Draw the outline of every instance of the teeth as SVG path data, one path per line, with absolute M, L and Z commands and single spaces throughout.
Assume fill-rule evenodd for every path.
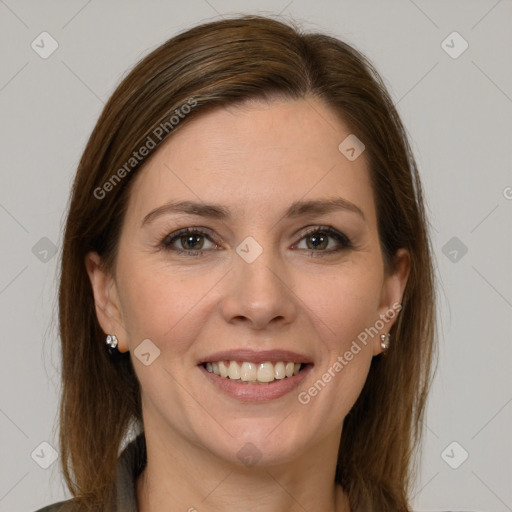
M 286 377 L 286 373 L 285 366 L 284 362 L 279 362 L 274 365 L 275 374 L 275 378 L 278 379 L 282 379 Z
M 222 377 L 226 378 L 228 375 L 228 369 L 225 364 L 224 361 L 220 361 L 218 364 L 220 375 Z M 208 370 L 208 362 L 207 365 L 206 369 Z
M 240 379 L 243 381 L 256 381 L 258 373 L 257 365 L 253 363 L 249 362 L 243 362 L 241 366 L 240 373 Z M 235 361 L 234 364 L 238 364 Z
M 273 382 L 275 374 L 273 364 L 270 362 L 266 362 L 260 364 L 258 368 L 257 377 L 258 382 Z
M 240 368 L 238 364 L 234 361 L 231 361 L 229 365 L 228 372 L 228 377 L 233 380 L 237 380 L 240 379 Z
M 232 380 L 239 380 L 243 382 L 255 382 L 268 383 L 297 375 L 303 366 L 299 363 L 279 361 L 274 364 L 270 362 L 259 363 L 230 361 L 220 361 L 218 362 L 208 362 L 204 365 L 207 371 L 224 378 L 228 378 Z

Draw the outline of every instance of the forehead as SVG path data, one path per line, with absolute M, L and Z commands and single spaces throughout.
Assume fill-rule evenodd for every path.
M 297 200 L 339 196 L 358 204 L 370 219 L 373 215 L 373 197 L 364 153 L 352 162 L 339 151 L 339 144 L 351 134 L 350 129 L 331 108 L 314 98 L 297 100 L 253 101 L 216 109 L 200 114 L 169 137 L 135 176 L 129 204 L 129 215 L 144 216 L 147 210 L 173 200 L 192 200 L 224 204 L 238 216 L 251 215 L 251 218 L 273 213 Z

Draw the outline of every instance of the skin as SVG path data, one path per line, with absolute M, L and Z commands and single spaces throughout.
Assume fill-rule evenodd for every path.
M 333 480 L 343 421 L 362 390 L 372 358 L 382 351 L 379 336 L 370 337 L 367 344 L 306 406 L 298 402 L 298 393 L 311 387 L 351 345 L 361 331 L 375 324 L 381 315 L 401 301 L 409 270 L 409 254 L 399 250 L 393 270 L 386 270 L 380 248 L 375 207 L 365 154 L 350 162 L 337 147 L 352 132 L 329 108 L 315 98 L 296 100 L 253 101 L 203 114 L 174 133 L 135 176 L 122 231 L 114 276 L 104 271 L 97 253 L 87 254 L 86 265 L 93 288 L 98 318 L 104 332 L 118 335 L 120 351 L 130 351 L 142 390 L 143 416 L 149 463 L 136 484 L 140 511 L 177 510 L 220 511 L 249 509 L 254 511 L 301 510 L 349 511 L 347 496 Z M 241 348 L 293 350 L 309 356 L 315 365 L 299 388 L 273 401 L 246 404 L 220 392 L 198 369 L 198 360 L 214 352 Z M 180 213 L 163 214 L 141 227 L 145 215 L 170 201 L 187 200 L 221 204 L 233 212 L 233 218 L 221 220 Z M 293 201 L 341 197 L 359 207 L 364 217 L 346 209 L 288 219 L 282 216 Z M 162 238 L 184 227 L 210 228 L 211 240 L 199 237 L 200 255 L 179 254 L 161 247 Z M 322 254 L 303 233 L 310 227 L 328 225 L 346 235 L 354 246 L 348 249 L 331 237 L 325 250 L 340 247 L 341 251 Z M 150 339 L 161 351 L 153 363 L 145 367 L 133 353 L 143 339 Z M 264 251 L 253 263 L 247 263 L 235 250 L 248 235 L 254 238 Z M 236 454 L 247 442 L 254 443 L 262 457 L 254 466 L 243 466 Z M 396 316 L 380 332 L 390 331 Z M 174 248 L 188 248 L 177 238 Z

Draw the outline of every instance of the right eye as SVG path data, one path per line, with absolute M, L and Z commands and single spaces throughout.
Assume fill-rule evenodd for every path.
M 208 234 L 198 229 L 192 228 L 184 228 L 168 235 L 163 239 L 160 245 L 166 250 L 175 252 L 179 254 L 187 254 L 191 256 L 197 256 L 207 251 L 214 250 L 219 247 L 215 242 L 213 242 Z M 210 241 L 208 242 L 214 246 L 209 248 L 204 249 L 205 241 Z

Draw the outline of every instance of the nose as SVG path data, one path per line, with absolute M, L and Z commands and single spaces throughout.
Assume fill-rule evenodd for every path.
M 222 305 L 222 313 L 225 320 L 229 323 L 236 323 L 247 324 L 251 329 L 258 330 L 291 324 L 297 316 L 297 298 L 291 288 L 290 279 L 281 262 L 268 251 L 264 251 L 254 262 L 249 263 L 235 254 L 233 268 L 228 277 L 228 283 Z

